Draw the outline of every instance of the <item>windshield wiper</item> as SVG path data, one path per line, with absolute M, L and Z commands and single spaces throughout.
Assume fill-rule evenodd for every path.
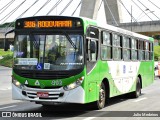
M 69 36 L 66 32 L 63 32 L 67 38 L 68 40 L 75 50 L 77 49 L 76 45 L 74 44 Z

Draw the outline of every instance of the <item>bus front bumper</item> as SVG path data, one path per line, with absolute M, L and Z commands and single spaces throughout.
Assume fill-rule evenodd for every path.
M 65 91 L 63 88 L 63 87 L 52 89 L 46 89 L 34 88 L 30 88 L 25 86 L 21 88 L 21 89 L 17 87 L 12 83 L 12 99 L 17 100 L 25 100 L 33 102 L 42 103 L 52 103 L 50 104 L 58 102 L 67 103 L 79 103 L 83 104 L 85 99 L 84 100 L 85 94 L 84 89 L 80 86 L 76 88 L 69 91 Z M 48 93 L 48 97 L 43 97 L 41 98 L 37 96 L 37 92 L 43 92 Z

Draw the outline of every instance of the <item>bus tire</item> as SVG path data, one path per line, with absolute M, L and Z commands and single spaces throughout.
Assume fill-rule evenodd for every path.
M 141 78 L 137 77 L 136 86 L 136 91 L 135 91 L 131 94 L 133 98 L 138 98 L 141 94 L 141 84 L 140 79 Z
M 101 109 L 105 107 L 106 99 L 106 89 L 104 84 L 102 81 L 99 91 L 99 100 L 95 101 L 93 104 L 95 109 Z

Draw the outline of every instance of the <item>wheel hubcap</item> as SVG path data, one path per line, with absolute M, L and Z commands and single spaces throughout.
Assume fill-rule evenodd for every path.
M 103 88 L 100 89 L 99 102 L 100 106 L 103 107 L 105 102 L 105 92 Z
M 141 93 L 140 83 L 138 83 L 137 88 L 137 95 L 138 97 Z

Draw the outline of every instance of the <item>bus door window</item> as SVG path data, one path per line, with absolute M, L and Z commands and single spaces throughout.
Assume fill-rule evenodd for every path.
M 87 30 L 87 36 L 85 37 L 89 38 L 87 41 L 87 59 L 90 61 L 96 61 L 98 57 L 98 45 L 99 33 L 99 29 L 94 27 L 89 27 Z
M 88 53 L 89 61 L 96 61 L 98 56 L 98 41 L 91 39 L 93 40 L 88 40 Z

